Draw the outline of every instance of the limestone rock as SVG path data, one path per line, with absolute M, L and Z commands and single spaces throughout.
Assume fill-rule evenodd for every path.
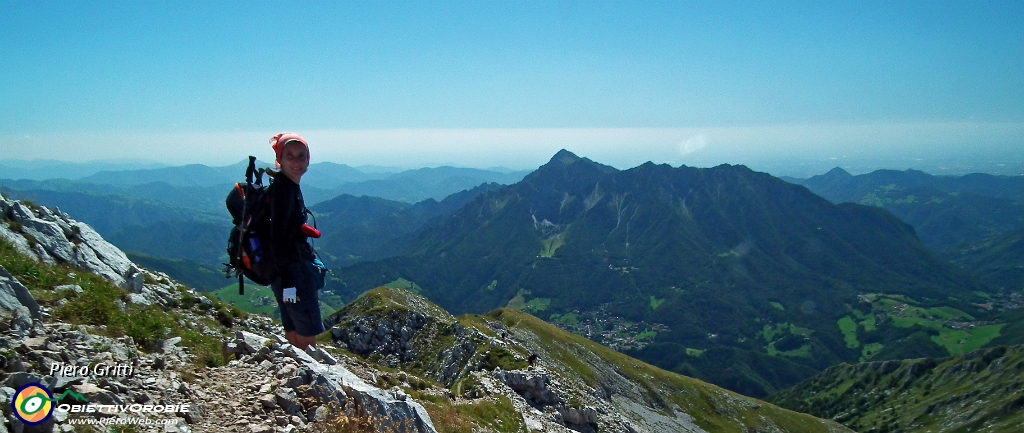
M 36 261 L 40 261 L 42 260 L 36 253 L 24 236 L 14 231 L 5 223 L 0 220 L 0 238 L 13 246 L 15 251 Z M 0 196 L 0 208 L 5 203 Z M 5 210 L 4 212 L 0 213 L 0 218 L 7 214 Z
M 105 405 L 112 405 L 125 404 L 122 398 L 116 394 L 91 383 L 85 383 L 80 385 L 73 385 L 71 389 L 87 398 L 90 403 Z
M 290 355 L 304 365 L 311 372 L 310 391 L 323 401 L 342 401 L 346 398 L 351 398 L 372 417 L 379 422 L 390 424 L 398 432 L 434 433 L 436 431 L 425 409 L 419 404 L 409 399 L 399 400 L 394 393 L 379 389 L 368 384 L 341 365 L 326 365 L 318 362 L 304 352 L 289 346 Z
M 544 371 L 503 371 L 499 370 L 494 373 L 495 377 L 507 385 L 516 392 L 521 395 L 533 406 L 539 408 L 547 406 L 553 406 L 562 403 L 562 398 L 560 397 L 548 387 L 550 380 L 549 375 Z
M 28 308 L 30 313 L 33 318 L 40 318 L 40 307 L 29 292 L 27 288 L 23 285 L 4 268 L 0 265 L 0 309 L 5 310 L 14 311 L 23 306 Z
M 45 207 L 29 206 L 17 200 L 8 200 L 0 195 L 0 218 L 11 221 L 6 224 L 0 224 L 0 236 L 15 246 L 15 249 L 32 258 L 47 264 L 66 263 L 83 270 L 105 277 L 116 285 L 137 294 L 142 290 L 144 283 L 142 270 L 129 260 L 123 252 L 105 240 L 87 224 L 72 220 L 62 213 L 52 211 Z M 11 224 L 16 224 L 17 230 L 11 230 Z

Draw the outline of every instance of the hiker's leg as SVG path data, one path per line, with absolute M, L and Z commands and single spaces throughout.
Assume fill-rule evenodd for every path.
M 295 333 L 295 341 L 289 340 L 289 342 L 298 348 L 303 349 L 315 343 L 316 336 L 325 331 L 321 317 L 318 296 L 318 290 L 309 271 L 304 262 L 296 262 L 289 265 L 296 288 L 299 302 L 284 304 L 282 308 L 286 309 L 293 329 Z
M 280 279 L 271 284 L 271 288 L 275 296 L 278 305 L 278 309 L 280 313 L 282 325 L 285 331 L 286 340 L 292 345 L 296 345 L 295 338 L 297 335 L 295 331 L 295 327 L 288 306 L 293 304 L 283 302 L 282 295 L 283 290 L 280 284 Z
M 302 336 L 296 334 L 296 341 L 292 344 L 296 347 L 304 350 L 311 345 L 315 345 L 316 336 Z

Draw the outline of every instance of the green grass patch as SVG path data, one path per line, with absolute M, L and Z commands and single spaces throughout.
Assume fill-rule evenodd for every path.
M 867 315 L 863 317 L 863 319 L 859 323 L 864 329 L 865 331 L 870 332 L 877 330 L 877 322 L 876 324 L 877 319 L 875 315 L 871 314 L 872 315 Z
M 399 278 L 383 285 L 384 287 L 402 289 L 418 294 L 423 290 L 414 282 L 407 280 L 403 278 Z
M 539 255 L 545 258 L 552 258 L 558 248 L 565 245 L 562 234 L 554 237 L 547 239 L 542 240 L 542 246 L 541 251 Z
M 511 299 L 509 301 L 506 305 L 506 309 L 507 308 L 523 311 L 526 307 L 526 303 L 525 298 L 531 292 L 521 289 L 517 293 L 517 295 Z
M 525 303 L 525 310 L 533 313 L 537 313 L 542 312 L 548 309 L 551 303 L 551 299 L 545 298 L 535 298 Z
M 770 356 L 774 357 L 779 356 L 795 358 L 810 358 L 811 356 L 810 345 L 805 344 L 796 349 L 788 351 L 781 351 L 775 348 L 775 343 L 773 342 L 765 346 L 766 353 Z
M 700 357 L 704 355 L 705 350 L 696 349 L 692 348 L 686 348 L 686 352 L 685 350 L 686 355 L 693 357 Z
M 0 239 L 0 265 L 29 289 L 51 289 L 59 285 L 68 284 L 74 284 L 74 278 L 68 276 L 68 272 L 75 272 L 69 268 L 44 265 L 18 253 L 13 246 Z
M 920 326 L 929 329 L 939 330 L 942 329 L 942 324 L 936 321 L 917 317 L 898 317 L 894 316 L 890 317 L 895 327 L 908 328 L 915 326 Z
M 871 343 L 869 344 L 865 344 L 863 348 L 861 353 L 860 362 L 864 362 L 868 360 L 874 356 L 885 347 L 880 343 Z
M 233 305 L 248 313 L 264 315 L 270 317 L 281 317 L 277 311 L 278 306 L 272 290 L 268 287 L 251 284 L 246 284 L 244 295 L 239 295 L 237 283 L 225 287 L 217 291 L 209 292 L 209 294 L 218 300 L 227 304 Z
M 806 337 L 808 337 L 812 335 L 814 331 L 812 329 L 799 327 L 795 325 L 791 325 L 789 330 L 790 334 Z
M 761 331 L 758 335 L 766 342 L 770 342 L 775 341 L 778 337 L 782 337 L 789 334 L 805 337 L 812 335 L 814 331 L 808 328 L 804 328 L 788 323 L 782 323 L 784 324 L 768 325 L 764 325 Z
M 964 312 L 954 308 L 943 306 L 945 307 L 929 308 L 924 312 L 931 317 L 933 317 L 945 320 L 961 320 L 972 321 L 976 319 L 974 317 Z
M 504 370 L 514 370 L 526 368 L 529 364 L 526 359 L 518 356 L 504 347 L 500 345 L 486 351 L 482 359 L 483 367 L 488 370 L 492 371 L 499 367 Z
M 492 431 L 502 433 L 512 433 L 525 431 L 524 422 L 521 416 L 515 409 L 510 400 L 503 396 L 499 396 L 457 404 L 451 402 L 446 398 L 441 398 L 415 393 L 414 397 L 423 402 L 424 407 L 430 416 L 432 422 L 439 433 L 472 433 L 476 431 Z
M 65 265 L 52 266 L 39 263 L 19 254 L 6 242 L 0 241 L 0 264 L 28 288 L 38 302 L 52 307 L 51 313 L 55 318 L 72 324 L 97 326 L 93 331 L 112 337 L 130 336 L 141 351 L 157 350 L 164 339 L 181 336 L 183 345 L 193 356 L 193 363 L 199 366 L 214 366 L 222 362 L 221 351 L 221 339 L 217 336 L 204 335 L 199 331 L 180 326 L 178 322 L 183 316 L 178 313 L 179 309 L 196 309 L 207 312 L 213 316 L 208 319 L 210 328 L 217 329 L 217 322 L 228 327 L 245 312 L 217 302 L 212 305 L 201 304 L 196 297 L 183 292 L 180 303 L 170 308 L 134 305 L 127 302 L 127 292 L 99 276 L 74 269 Z M 52 289 L 60 285 L 77 285 L 82 288 L 81 294 L 68 290 L 57 292 Z M 56 305 L 56 301 L 62 299 L 67 300 L 60 305 Z
M 785 309 L 783 305 L 781 303 L 777 302 L 770 302 L 770 305 L 776 309 L 781 311 L 785 311 Z
M 765 324 L 759 336 L 766 342 L 771 342 L 775 340 L 777 336 L 785 335 L 788 332 L 790 324 L 787 323 L 783 324 L 778 324 L 774 326 Z
M 782 351 L 778 353 L 785 357 L 796 358 L 811 358 L 811 350 L 810 345 L 805 344 L 799 348 L 794 350 L 788 351 Z
M 930 337 L 931 341 L 944 349 L 951 355 L 957 355 L 980 349 L 1000 335 L 1000 331 L 1005 324 L 988 325 L 955 329 L 946 322 L 968 322 L 976 320 L 973 316 L 955 308 L 947 306 L 928 308 L 921 308 L 905 297 L 888 295 L 872 295 L 872 306 L 874 310 L 887 314 L 893 325 L 900 328 L 922 327 L 936 334 Z M 872 331 L 876 330 L 875 315 L 865 315 L 860 324 L 867 330 Z M 868 359 L 875 355 L 880 347 L 864 347 L 861 360 Z M 849 327 L 849 323 L 839 324 L 842 331 L 844 326 Z M 844 329 L 844 337 L 847 335 Z
M 939 335 L 930 337 L 932 341 L 946 349 L 952 355 L 959 355 L 977 350 L 985 346 L 989 342 L 1000 335 L 1000 331 L 1005 324 L 998 324 L 994 325 L 981 326 L 964 330 L 941 329 Z
M 665 299 L 659 299 L 652 295 L 651 294 L 649 301 L 649 305 L 652 311 L 658 309 L 665 301 Z
M 549 317 L 549 321 L 556 323 L 561 324 L 565 326 L 571 327 L 579 325 L 579 315 L 575 313 L 567 313 L 562 315 L 554 314 Z
M 853 319 L 848 316 L 845 316 L 838 320 L 837 324 L 843 336 L 847 348 L 854 349 L 858 348 L 860 344 L 857 338 L 857 331 L 858 325 Z
M 649 331 L 642 332 L 636 335 L 635 339 L 638 341 L 645 340 L 651 341 L 652 340 L 657 336 L 657 332 L 651 330 L 647 330 Z
M 497 280 L 494 280 L 484 289 L 488 291 L 493 291 L 497 286 L 498 282 Z

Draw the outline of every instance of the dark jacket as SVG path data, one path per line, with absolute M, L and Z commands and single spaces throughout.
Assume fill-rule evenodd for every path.
M 270 218 L 270 232 L 271 246 L 281 280 L 281 287 L 294 287 L 292 276 L 288 264 L 313 259 L 312 250 L 301 228 L 306 222 L 306 210 L 300 187 L 283 174 L 278 174 L 269 188 L 271 209 Z

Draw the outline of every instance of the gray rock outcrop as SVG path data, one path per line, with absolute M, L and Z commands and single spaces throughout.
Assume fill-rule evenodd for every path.
M 436 431 L 425 409 L 400 390 L 384 390 L 368 384 L 320 349 L 312 348 L 303 351 L 283 342 L 247 332 L 238 332 L 234 340 L 224 343 L 225 354 L 239 356 L 239 361 L 252 364 L 260 364 L 284 357 L 291 358 L 298 364 L 294 367 L 284 367 L 277 372 L 284 382 L 276 391 L 273 398 L 259 403 L 264 407 L 280 407 L 288 414 L 306 419 L 315 419 L 316 408 L 333 404 L 355 408 L 361 413 L 352 415 L 364 415 L 373 419 L 376 425 L 389 427 L 395 433 L 432 433 Z M 300 403 L 303 396 L 319 403 L 314 405 Z
M 0 195 L 0 238 L 11 244 L 18 252 L 46 264 L 65 263 L 76 268 L 102 276 L 120 287 L 138 294 L 143 288 L 143 272 L 116 247 L 103 239 L 96 231 L 86 224 L 72 219 L 61 212 L 44 207 L 27 204 L 17 200 L 9 200 Z
M 14 312 L 20 307 L 24 307 L 28 309 L 33 318 L 40 318 L 40 308 L 38 304 L 29 292 L 27 288 L 23 285 L 4 268 L 0 265 L 0 310 L 4 310 Z

